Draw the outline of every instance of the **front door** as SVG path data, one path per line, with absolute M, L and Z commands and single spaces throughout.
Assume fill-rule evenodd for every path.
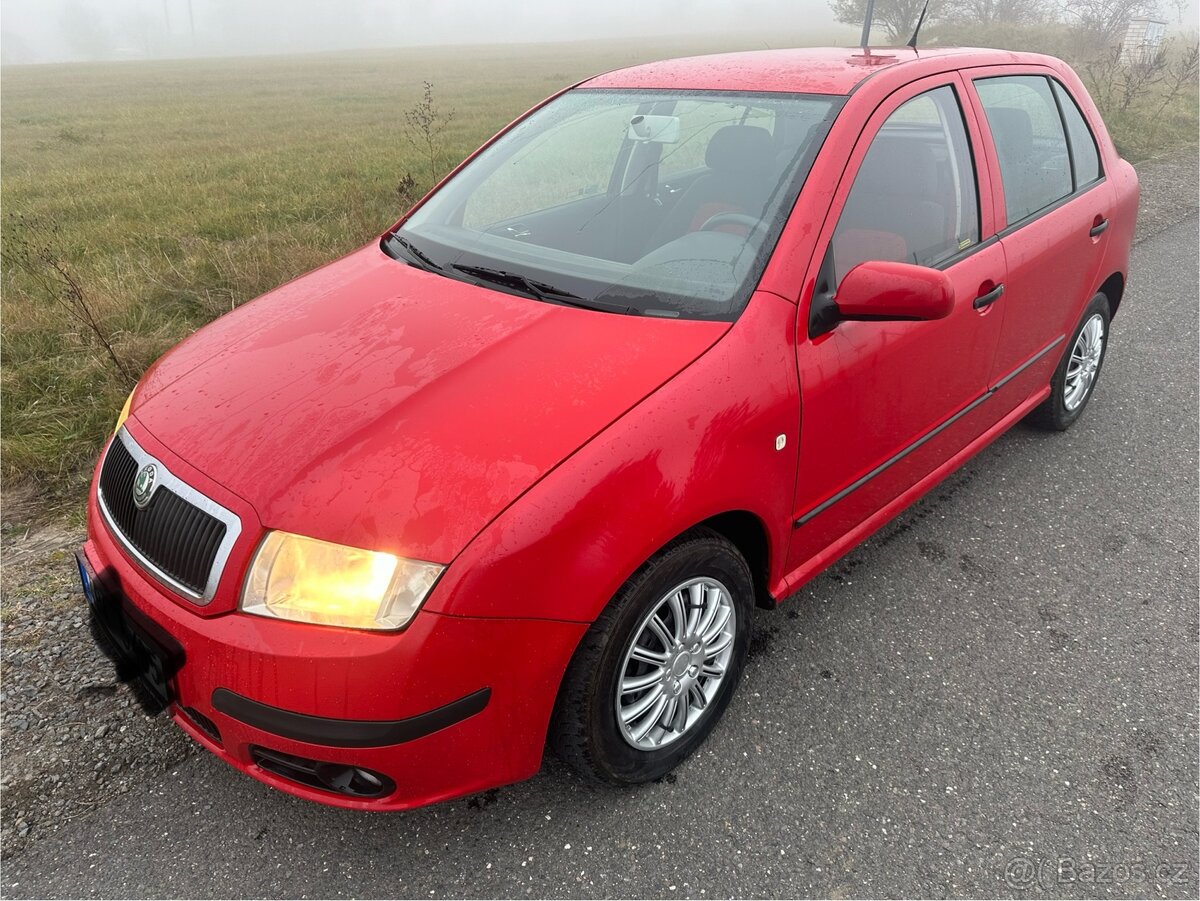
M 802 398 L 802 420 L 793 534 L 788 566 L 797 585 L 870 531 L 872 517 L 981 431 L 975 407 L 986 391 L 1004 314 L 998 304 L 989 303 L 1006 277 L 1004 251 L 993 235 L 994 218 L 986 171 L 978 178 L 971 148 L 979 133 L 973 110 L 960 102 L 966 85 L 953 73 L 917 82 L 891 96 L 873 115 L 851 156 L 818 245 L 816 291 L 836 294 L 837 284 L 854 265 L 870 260 L 900 261 L 943 269 L 950 275 L 956 291 L 955 307 L 948 317 L 934 321 L 842 321 L 823 335 L 816 323 L 799 339 L 797 352 Z M 811 319 L 812 298 L 803 298 L 800 320 Z

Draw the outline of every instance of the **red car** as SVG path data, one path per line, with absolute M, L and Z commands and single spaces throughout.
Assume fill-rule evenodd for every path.
M 698 748 L 730 701 L 743 667 L 753 606 L 774 607 L 1020 419 L 1064 430 L 1086 409 L 1125 285 L 1139 189 L 1076 74 L 1055 58 L 989 50 L 774 50 L 660 62 L 598 76 L 549 98 L 476 152 L 378 241 L 245 305 L 192 336 L 154 365 L 132 394 L 96 470 L 80 566 L 98 637 L 151 709 L 166 709 L 193 739 L 254 778 L 306 798 L 349 807 L 403 809 L 518 780 L 537 772 L 547 744 L 585 774 L 623 784 L 662 776 Z

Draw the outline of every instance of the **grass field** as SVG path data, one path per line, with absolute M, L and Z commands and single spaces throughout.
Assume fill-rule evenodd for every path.
M 598 71 L 664 56 L 764 46 L 760 39 L 740 38 L 717 42 L 596 43 L 432 49 L 304 57 L 5 68 L 0 83 L 0 208 L 3 212 L 3 403 L 0 412 L 5 479 L 39 480 L 51 491 L 74 494 L 136 376 L 162 351 L 219 314 L 364 242 L 385 227 L 440 174 L 520 112 L 558 88 Z M 404 114 L 419 99 L 425 79 L 433 83 L 437 105 L 454 113 L 434 162 L 405 139 Z M 774 36 L 773 46 L 845 39 L 841 36 Z M 1191 108 L 1190 140 L 1195 141 L 1195 110 Z M 416 188 L 401 185 L 410 174 Z

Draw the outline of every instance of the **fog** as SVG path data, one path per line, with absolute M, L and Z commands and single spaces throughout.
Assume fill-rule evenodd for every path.
M 782 27 L 792 34 L 811 30 L 818 40 L 844 34 L 852 40 L 853 30 L 835 23 L 826 0 L 605 0 L 584 3 L 577 0 L 523 0 L 515 3 L 492 0 L 239 0 L 5 0 L 0 15 L 0 58 L 7 64 L 86 60 L 268 54 L 411 46 L 508 42 L 535 42 L 749 32 L 766 35 Z

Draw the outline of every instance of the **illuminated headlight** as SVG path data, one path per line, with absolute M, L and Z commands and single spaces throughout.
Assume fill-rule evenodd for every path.
M 269 531 L 253 559 L 243 589 L 240 606 L 245 613 L 294 621 L 369 630 L 396 630 L 410 622 L 445 567 L 439 565 L 401 558 L 391 554 L 348 547 L 280 531 Z

